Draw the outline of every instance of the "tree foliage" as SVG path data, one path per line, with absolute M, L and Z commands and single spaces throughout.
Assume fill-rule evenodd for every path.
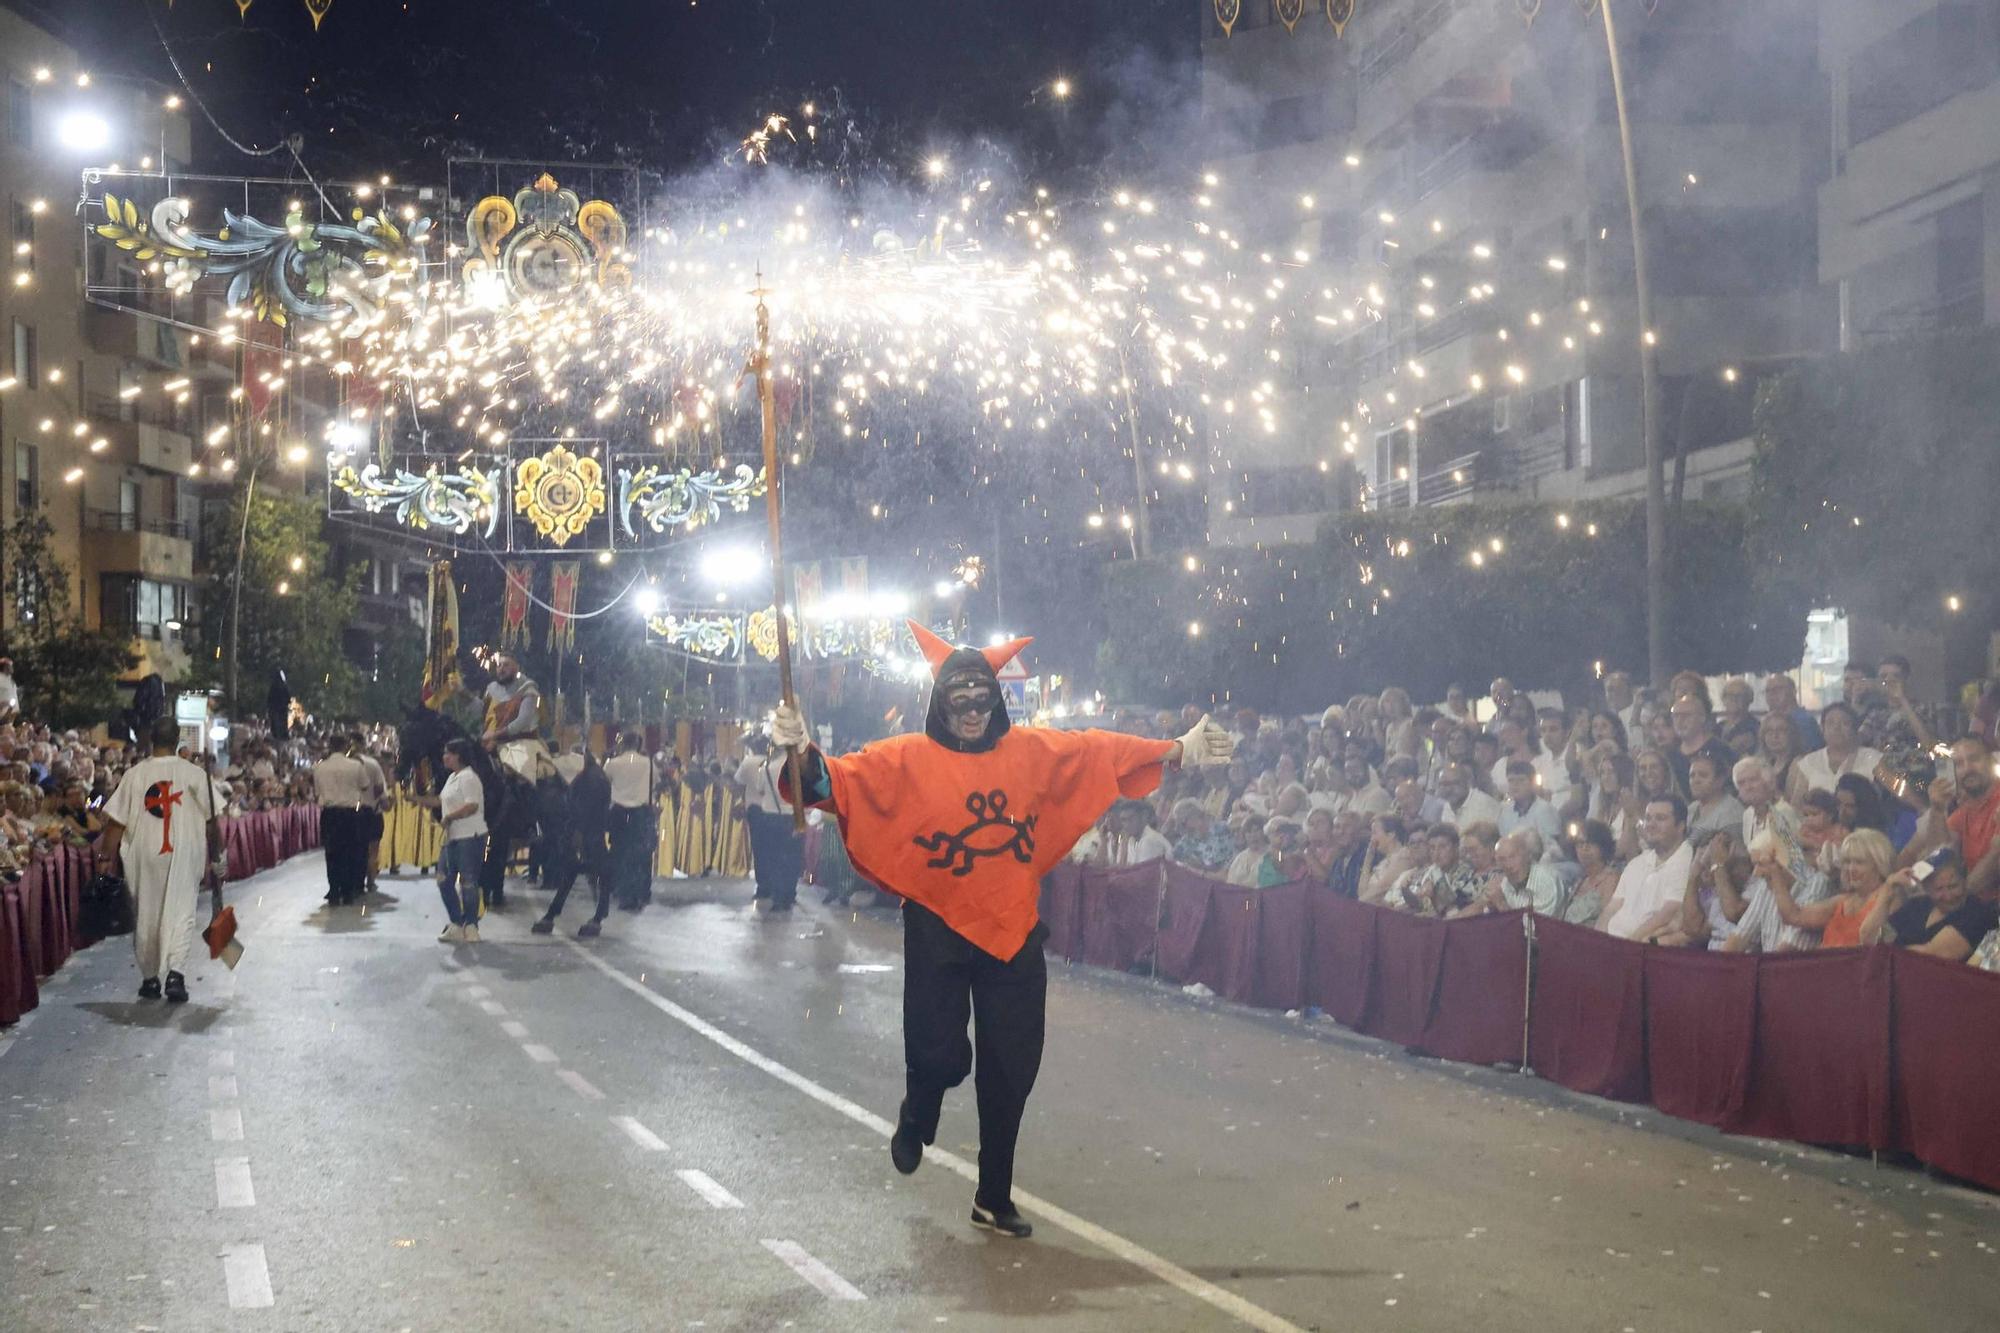
M 120 710 L 117 679 L 137 662 L 124 635 L 87 627 L 73 607 L 70 572 L 56 557 L 51 546 L 53 528 L 39 507 L 19 514 L 5 533 L 5 566 L 17 596 L 17 621 L 10 639 L 25 715 L 61 728 L 91 726 L 111 720 Z
M 401 722 L 411 704 L 420 698 L 425 655 L 425 634 L 422 628 L 406 620 L 397 619 L 383 636 L 374 662 L 363 667 L 357 719 L 366 722 Z
M 232 591 L 239 534 L 244 534 L 238 688 L 242 699 L 230 701 L 233 715 L 259 715 L 271 672 L 282 668 L 306 712 L 324 718 L 351 718 L 360 702 L 361 673 L 343 654 L 343 632 L 357 614 L 359 567 L 340 577 L 331 572 L 321 504 L 310 497 L 258 486 L 250 504 L 247 530 L 243 527 L 246 489 L 236 490 L 225 513 L 204 533 L 206 578 L 199 585 L 202 613 L 193 644 L 195 671 L 203 684 L 227 685 Z
M 1644 510 L 1631 501 L 1576 504 L 1481 505 L 1338 515 L 1326 521 L 1315 542 L 1257 548 L 1216 548 L 1195 572 L 1167 560 L 1115 565 L 1107 604 L 1112 627 L 1100 663 L 1118 698 L 1163 705 L 1199 698 L 1302 711 L 1396 683 L 1435 699 L 1454 681 L 1474 690 L 1499 673 L 1525 686 L 1579 690 L 1602 670 L 1645 663 Z M 1745 512 L 1729 505 L 1689 504 L 1682 510 L 1668 655 L 1675 665 L 1709 671 L 1742 670 L 1797 662 L 1807 606 L 1756 584 L 1745 557 Z
M 1977 624 L 1991 624 L 2000 555 L 1976 539 L 1987 528 L 2000 477 L 2000 332 L 1984 330 L 1894 343 L 1799 366 L 1761 386 L 1755 413 L 1757 456 L 1752 500 L 1754 561 L 1767 587 L 1904 626 L 1936 624 L 1945 596 L 1956 594 Z

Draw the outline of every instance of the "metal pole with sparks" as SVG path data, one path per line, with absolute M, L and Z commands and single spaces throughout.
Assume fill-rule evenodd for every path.
M 761 434 L 766 490 L 766 507 L 770 541 L 777 654 L 782 701 L 796 710 L 788 625 L 785 610 L 785 586 L 781 521 L 781 470 L 776 441 L 775 401 L 770 362 L 770 324 L 760 267 L 757 274 L 756 343 L 751 364 L 756 379 L 761 418 Z M 787 753 L 787 767 L 795 832 L 806 828 L 800 760 L 796 749 Z

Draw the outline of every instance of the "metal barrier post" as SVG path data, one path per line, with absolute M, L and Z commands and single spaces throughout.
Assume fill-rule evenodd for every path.
M 1522 916 L 1526 966 L 1524 972 L 1523 1044 L 1520 1071 L 1524 1076 L 1533 1076 L 1530 1058 L 1533 983 L 1537 944 L 1534 913 L 1531 909 Z

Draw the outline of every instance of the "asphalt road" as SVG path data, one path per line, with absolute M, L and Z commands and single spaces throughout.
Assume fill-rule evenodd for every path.
M 1023 1243 L 968 1226 L 975 1127 L 969 1086 L 950 1097 L 938 1147 L 912 1179 L 893 1174 L 885 1141 L 901 1088 L 899 936 L 892 914 L 826 910 L 809 894 L 789 921 L 750 914 L 745 883 L 679 881 L 640 916 L 616 913 L 599 941 L 569 938 L 588 910 L 574 899 L 560 935 L 527 933 L 542 896 L 521 892 L 471 946 L 436 943 L 443 912 L 428 880 L 389 881 L 367 910 L 326 913 L 318 858 L 303 858 L 235 889 L 248 953 L 235 974 L 203 960 L 187 1006 L 137 1002 L 129 947 L 114 940 L 71 960 L 27 1023 L 0 1033 L 0 1330 L 125 1330 L 1126 1329 L 1989 1330 L 2000 1325 L 2000 1207 L 1911 1171 L 1681 1126 L 1650 1113 L 1585 1102 L 1518 1075 L 1419 1061 L 1331 1028 L 1195 1000 L 1138 980 L 1052 966 L 1048 1057 L 1023 1132 L 1017 1199 L 1037 1230 Z

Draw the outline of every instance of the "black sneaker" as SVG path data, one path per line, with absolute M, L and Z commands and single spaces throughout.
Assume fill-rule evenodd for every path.
M 553 933 L 554 924 L 552 920 L 545 918 L 535 921 L 531 927 L 531 933 L 538 935 L 548 935 Z
M 992 1231 L 1010 1238 L 1029 1238 L 1032 1234 L 1032 1226 L 1011 1207 L 990 1211 L 975 1200 L 971 1213 L 971 1221 L 975 1228 Z
M 908 1118 L 906 1102 L 899 1110 L 899 1120 L 891 1140 L 890 1148 L 893 1165 L 898 1172 L 905 1175 L 913 1174 L 921 1163 L 924 1144 L 920 1129 Z
M 176 971 L 169 971 L 166 976 L 164 990 L 165 998 L 168 1003 L 183 1003 L 188 1001 L 189 997 L 183 975 Z
M 155 977 L 150 977 L 143 980 L 139 988 L 138 995 L 141 1000 L 155 1000 L 161 998 L 162 988 L 159 979 Z
M 578 938 L 597 938 L 601 933 L 601 925 L 597 920 L 592 920 L 579 927 L 577 934 Z

